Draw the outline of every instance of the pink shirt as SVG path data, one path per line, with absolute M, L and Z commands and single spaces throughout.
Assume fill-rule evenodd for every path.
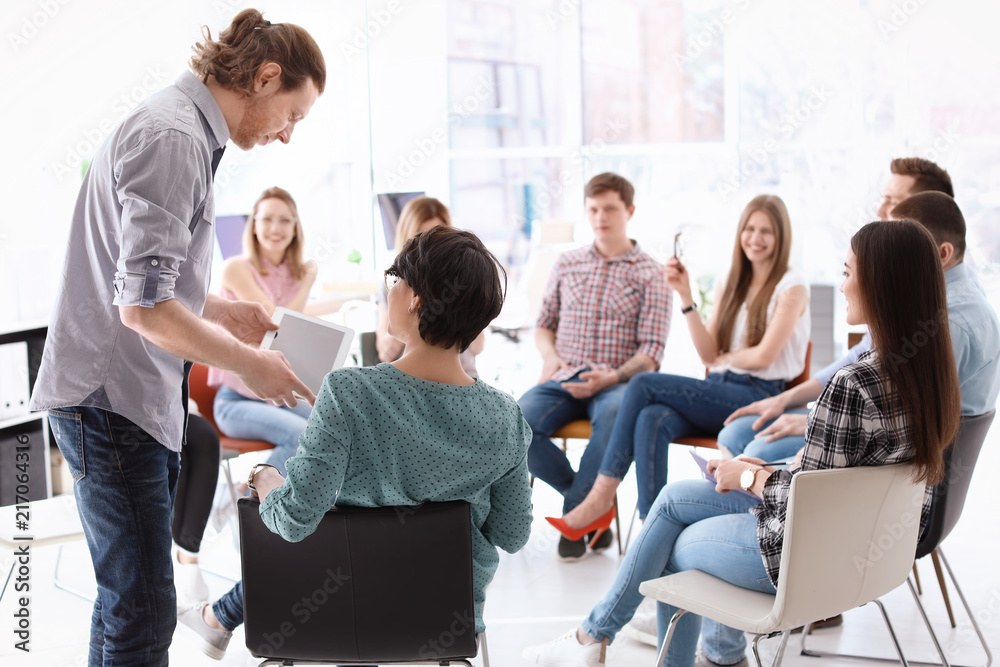
M 265 258 L 261 256 L 261 262 L 268 275 L 260 275 L 248 258 L 241 258 L 250 269 L 258 286 L 265 292 L 270 300 L 277 306 L 287 306 L 294 298 L 300 286 L 300 281 L 295 280 L 287 263 L 283 263 L 278 267 Z M 232 374 L 215 368 L 209 368 L 208 384 L 213 387 L 224 385 L 249 398 L 256 398 L 254 394 L 249 390 L 239 378 Z M 235 294 L 224 288 L 220 290 L 220 296 L 233 301 L 238 300 Z

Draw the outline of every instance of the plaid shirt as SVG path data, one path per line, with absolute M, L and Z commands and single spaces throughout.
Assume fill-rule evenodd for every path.
M 672 299 L 659 264 L 639 249 L 638 243 L 621 257 L 607 259 L 592 245 L 564 253 L 556 263 L 549 278 L 536 327 L 555 331 L 555 351 L 570 366 L 557 372 L 550 379 L 562 382 L 585 368 L 604 371 L 616 369 L 639 352 L 648 356 L 659 366 L 669 328 Z
M 898 406 L 891 406 L 883 389 L 878 369 L 878 358 L 873 350 L 861 353 L 857 362 L 846 366 L 833 377 L 809 414 L 801 468 L 792 471 L 777 470 L 768 478 L 762 493 L 763 503 L 749 510 L 758 517 L 757 534 L 765 567 L 773 584 L 777 587 L 788 498 L 793 475 L 800 470 L 811 470 L 895 464 L 907 461 L 913 456 L 909 426 Z M 929 486 L 924 495 L 921 516 L 921 530 L 928 520 L 932 492 Z M 898 430 L 895 424 L 903 424 Z

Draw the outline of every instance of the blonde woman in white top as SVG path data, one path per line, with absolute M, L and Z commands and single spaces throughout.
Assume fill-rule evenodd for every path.
M 674 257 L 665 266 L 666 281 L 679 295 L 683 313 L 698 354 L 710 372 L 705 380 L 653 372 L 633 376 L 622 401 L 597 480 L 584 502 L 560 519 L 549 519 L 567 538 L 575 540 L 590 532 L 606 530 L 613 515 L 612 505 L 617 487 L 634 460 L 637 469 L 639 515 L 644 518 L 657 494 L 667 481 L 667 446 L 681 436 L 716 436 L 727 416 L 753 396 L 764 398 L 782 392 L 787 381 L 802 373 L 810 331 L 808 288 L 799 274 L 788 267 L 792 233 L 784 201 L 774 195 L 759 195 L 748 203 L 741 215 L 728 278 L 716 296 L 717 306 L 707 322 L 703 322 L 693 302 L 689 276 L 684 266 Z

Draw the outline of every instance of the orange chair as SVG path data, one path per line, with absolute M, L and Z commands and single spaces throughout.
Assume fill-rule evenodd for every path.
M 205 365 L 194 363 L 189 376 L 189 396 L 195 402 L 202 417 L 208 421 L 219 435 L 222 452 L 222 467 L 227 479 L 233 504 L 236 505 L 237 498 L 230 467 L 230 460 L 240 455 L 251 452 L 273 449 L 274 445 L 265 441 L 230 438 L 222 434 L 214 419 L 214 400 L 218 389 L 208 385 L 208 369 Z

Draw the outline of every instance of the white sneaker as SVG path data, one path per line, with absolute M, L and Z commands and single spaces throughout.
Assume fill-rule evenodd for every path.
M 173 553 L 174 583 L 175 585 L 178 614 L 187 609 L 196 606 L 201 602 L 208 600 L 210 595 L 208 587 L 198 563 L 181 563 L 178 559 L 178 550 L 174 546 Z
M 561 637 L 541 645 L 528 647 L 522 652 L 522 657 L 532 663 L 553 667 L 597 667 L 604 664 L 603 643 L 597 643 L 585 645 L 580 644 L 576 636 L 577 629 L 574 628 Z
M 638 607 L 630 622 L 622 628 L 624 633 L 636 640 L 654 647 L 658 647 L 657 636 L 657 613 L 656 600 L 647 596 Z
M 178 623 L 185 626 L 197 634 L 199 639 L 198 648 L 209 657 L 220 661 L 224 656 L 232 635 L 230 631 L 223 629 L 217 629 L 209 627 L 202 617 L 203 609 L 209 603 L 202 603 L 189 609 L 178 615 Z

